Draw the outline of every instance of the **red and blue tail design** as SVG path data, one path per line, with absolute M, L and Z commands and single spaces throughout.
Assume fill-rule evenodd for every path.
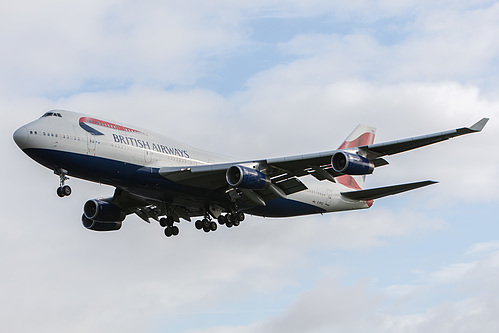
M 377 129 L 360 123 L 339 147 L 338 149 L 347 149 L 372 144 L 374 141 L 376 130 Z M 343 176 L 336 177 L 336 181 L 341 184 L 347 187 L 353 189 L 358 190 L 363 189 L 365 180 L 365 175 L 360 176 L 342 175 Z

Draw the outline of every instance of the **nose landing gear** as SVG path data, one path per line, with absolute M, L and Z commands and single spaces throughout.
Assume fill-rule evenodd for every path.
M 58 189 L 57 190 L 57 195 L 62 198 L 63 197 L 71 195 L 72 191 L 70 186 L 66 185 L 65 186 L 65 181 L 70 179 L 67 176 L 67 171 L 63 169 L 57 169 L 53 172 L 60 177 L 60 185 Z

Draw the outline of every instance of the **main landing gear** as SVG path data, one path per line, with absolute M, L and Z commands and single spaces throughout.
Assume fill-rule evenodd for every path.
M 236 227 L 240 225 L 240 222 L 244 221 L 245 218 L 244 213 L 240 212 L 235 212 L 224 215 L 220 215 L 218 218 L 218 222 L 222 225 L 225 224 L 227 228 L 231 228 L 232 226 L 236 226 Z
M 195 221 L 195 227 L 199 230 L 204 230 L 206 233 L 218 230 L 218 224 L 225 225 L 229 228 L 233 226 L 239 226 L 241 222 L 245 219 L 244 213 L 239 210 L 239 206 L 237 203 L 233 203 L 230 207 L 230 212 L 223 215 L 223 208 L 219 206 L 214 205 L 207 208 L 204 214 L 204 219 Z M 167 211 L 169 215 L 167 215 L 159 219 L 160 226 L 164 228 L 164 235 L 169 238 L 173 236 L 177 236 L 179 233 L 179 228 L 175 226 L 175 222 L 179 222 L 179 216 L 178 216 L 165 208 L 162 214 L 157 212 L 156 219 Z
M 165 228 L 164 232 L 166 237 L 177 236 L 179 233 L 179 229 L 178 227 L 173 225 L 174 221 L 173 217 L 169 216 L 166 217 L 162 218 L 161 218 L 159 222 L 161 226 Z
M 217 225 L 214 221 L 212 221 L 207 217 L 206 217 L 202 220 L 197 220 L 195 223 L 195 225 L 196 229 L 201 230 L 202 228 L 205 232 L 216 231 L 218 226 Z
M 244 221 L 245 217 L 244 212 L 239 211 L 239 207 L 235 202 L 232 207 L 232 212 L 225 214 L 227 215 L 220 214 L 217 218 L 218 224 L 222 225 L 226 224 L 226 227 L 230 228 L 233 226 L 239 226 L 240 222 Z M 205 232 L 216 231 L 217 229 L 217 223 L 211 220 L 209 214 L 202 220 L 197 220 L 195 223 L 195 227 L 199 230 L 204 230 Z
M 57 169 L 53 172 L 60 177 L 60 185 L 58 189 L 57 190 L 57 195 L 62 198 L 63 197 L 71 195 L 72 191 L 70 186 L 66 185 L 65 186 L 65 181 L 70 179 L 67 176 L 67 171 L 63 169 Z

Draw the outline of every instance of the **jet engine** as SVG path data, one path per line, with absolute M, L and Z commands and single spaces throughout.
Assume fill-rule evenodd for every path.
M 83 213 L 82 218 L 82 222 L 84 227 L 91 230 L 96 231 L 113 231 L 118 230 L 122 227 L 122 222 L 101 222 L 88 219 Z
M 113 204 L 108 202 L 96 199 L 86 201 L 84 208 L 84 212 L 82 216 L 82 222 L 85 228 L 96 231 L 104 231 L 119 230 L 126 215 L 120 208 Z
M 246 189 L 262 189 L 270 184 L 270 180 L 268 176 L 259 171 L 255 169 L 239 165 L 236 165 L 229 167 L 226 173 L 226 179 L 229 185 Z
M 374 164 L 367 159 L 357 154 L 354 154 L 342 151 L 340 151 L 335 153 L 332 157 L 331 162 L 333 170 L 340 173 L 351 175 L 364 175 L 373 173 L 374 168 Z

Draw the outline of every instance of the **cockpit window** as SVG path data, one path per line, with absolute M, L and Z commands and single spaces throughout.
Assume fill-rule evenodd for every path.
M 43 119 L 43 117 L 47 117 L 51 116 L 58 117 L 62 118 L 62 115 L 61 114 L 57 112 L 49 111 L 50 112 L 46 112 L 42 117 Z

